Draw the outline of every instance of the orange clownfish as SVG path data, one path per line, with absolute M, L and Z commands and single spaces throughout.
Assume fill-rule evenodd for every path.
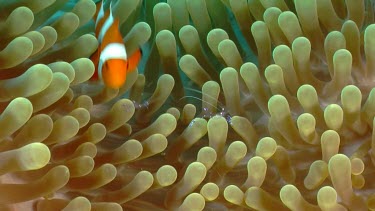
M 127 74 L 136 68 L 141 58 L 142 53 L 140 48 L 128 58 L 122 36 L 119 30 L 119 20 L 113 16 L 111 5 L 109 7 L 109 11 L 104 12 L 104 7 L 102 1 L 97 4 L 97 11 L 94 17 L 95 23 L 95 34 L 98 40 L 99 44 L 97 51 L 91 56 L 91 60 L 94 62 L 96 69 L 94 74 L 90 80 L 98 80 L 104 83 L 105 86 L 112 88 L 118 88 L 125 84 Z

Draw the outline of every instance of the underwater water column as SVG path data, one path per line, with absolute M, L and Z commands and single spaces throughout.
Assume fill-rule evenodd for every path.
M 41 0 L 31 1 L 14 0 L 1 2 L 0 67 L 0 210 L 231 210 L 375 210 L 375 189 L 373 185 L 375 136 L 374 132 L 375 100 L 374 83 L 375 41 L 374 8 L 371 0 L 314 0 L 310 1 L 300 0 L 169 0 L 161 2 L 154 0 L 105 0 L 104 5 L 107 10 L 111 2 L 129 55 L 141 45 L 144 54 L 138 70 L 130 73 L 124 86 L 118 89 L 111 89 L 89 80 L 96 70 L 90 57 L 98 46 L 97 38 L 93 35 L 94 25 L 92 18 L 96 10 L 96 3 L 91 0 Z

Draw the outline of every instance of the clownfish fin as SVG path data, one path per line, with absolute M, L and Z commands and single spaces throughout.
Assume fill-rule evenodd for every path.
M 128 59 L 128 65 L 127 72 L 131 72 L 131 71 L 135 70 L 135 69 L 138 65 L 142 57 L 142 52 L 141 48 L 138 48 Z
M 98 70 L 97 72 L 98 68 L 98 65 L 100 57 L 101 52 L 99 48 L 98 46 L 98 48 L 90 57 L 90 59 L 93 63 L 95 67 L 95 70 L 93 76 L 89 79 L 93 80 L 97 80 L 99 79 Z

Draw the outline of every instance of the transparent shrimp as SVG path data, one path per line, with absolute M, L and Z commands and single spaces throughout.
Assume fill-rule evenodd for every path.
M 191 88 L 184 88 L 189 91 L 190 91 L 203 95 L 207 98 L 215 100 L 217 103 L 217 105 L 211 103 L 206 101 L 201 98 L 195 96 L 189 95 L 185 96 L 180 98 L 177 102 L 178 103 L 184 99 L 194 99 L 199 101 L 202 102 L 202 112 L 197 116 L 208 120 L 209 119 L 215 116 L 220 116 L 225 118 L 228 123 L 230 123 L 232 117 L 228 110 L 225 108 L 224 104 L 217 99 L 209 95 L 203 93 L 202 91 Z M 203 107 L 203 102 L 207 105 L 212 106 L 210 107 L 216 108 L 217 112 L 213 112 L 208 109 L 207 107 Z

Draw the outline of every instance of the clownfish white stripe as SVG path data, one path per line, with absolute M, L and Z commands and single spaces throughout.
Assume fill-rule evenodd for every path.
M 98 67 L 98 71 L 97 69 L 98 73 L 98 76 L 101 82 L 102 80 L 103 82 L 102 70 L 103 64 L 104 64 L 102 60 L 99 60 Z
M 104 3 L 102 3 L 96 19 L 95 23 L 95 27 L 96 29 L 99 22 L 104 16 L 105 15 L 104 8 Z
M 110 13 L 108 17 L 105 21 L 101 29 L 100 30 L 98 38 L 99 43 L 101 43 L 103 39 L 103 38 L 108 30 L 110 28 L 114 21 L 114 17 L 113 17 L 111 5 L 110 4 L 109 10 L 110 8 Z
M 127 58 L 126 50 L 124 45 L 121 43 L 110 43 L 103 49 L 100 56 L 100 60 L 103 60 L 103 62 L 107 61 L 109 59 L 122 59 L 126 60 Z
M 98 67 L 98 74 L 100 79 L 102 79 L 102 68 L 105 62 L 109 60 L 110 59 L 120 59 L 127 60 L 127 55 L 125 47 L 122 43 L 110 43 L 103 49 L 100 55 Z

